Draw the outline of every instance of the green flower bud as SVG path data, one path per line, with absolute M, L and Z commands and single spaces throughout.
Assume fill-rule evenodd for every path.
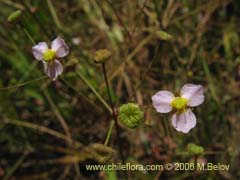
M 143 112 L 137 104 L 133 103 L 129 103 L 121 106 L 119 110 L 119 115 L 118 117 L 121 123 L 128 127 L 132 129 L 137 127 L 140 123 L 142 119 L 143 121 L 144 114 Z
M 22 14 L 22 11 L 20 10 L 18 10 L 14 12 L 9 15 L 7 19 L 9 21 L 7 22 L 12 22 L 18 20 Z
M 99 163 L 103 163 L 104 164 L 108 162 L 108 161 L 112 159 L 113 155 L 116 152 L 110 147 L 106 146 L 102 144 L 96 143 L 90 145 L 91 152 L 92 154 L 94 159 L 98 161 Z
M 201 146 L 197 145 L 193 143 L 190 143 L 189 145 L 188 143 L 187 150 L 191 155 L 199 155 L 203 153 L 204 152 L 204 148 Z
M 156 31 L 155 34 L 159 39 L 164 40 L 171 40 L 172 39 L 172 35 L 171 35 L 164 31 L 158 30 L 160 31 Z
M 107 61 L 111 58 L 112 54 L 109 50 L 105 49 L 101 49 L 97 51 L 96 50 L 94 57 L 94 61 L 97 63 L 102 63 Z

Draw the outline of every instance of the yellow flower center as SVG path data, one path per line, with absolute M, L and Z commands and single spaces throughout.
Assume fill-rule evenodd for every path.
M 51 62 L 55 57 L 56 52 L 53 50 L 49 49 L 45 51 L 43 55 L 43 57 L 44 61 L 49 62 Z
M 171 103 L 171 106 L 176 109 L 176 110 L 180 112 L 185 111 L 187 106 L 188 100 L 185 98 L 180 97 L 176 97 Z

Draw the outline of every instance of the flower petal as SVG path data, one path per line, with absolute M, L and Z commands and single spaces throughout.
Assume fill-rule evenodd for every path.
M 185 112 L 180 114 L 177 114 L 175 113 L 172 118 L 172 123 L 174 127 L 177 131 L 180 131 L 184 133 L 188 133 L 190 130 L 196 126 L 196 117 L 193 112 L 189 109 Z
M 62 65 L 58 60 L 53 60 L 55 61 L 51 64 L 47 63 L 44 63 L 45 71 L 46 74 L 54 80 L 56 80 L 57 77 L 61 74 L 62 74 L 63 70 L 63 66 Z
M 51 45 L 51 49 L 55 51 L 56 51 L 56 56 L 58 57 L 62 57 L 66 56 L 69 52 L 69 48 L 67 44 L 66 44 L 64 40 L 58 37 L 57 39 L 56 37 L 55 41 L 54 39 Z
M 48 49 L 48 46 L 46 42 L 39 42 L 38 44 L 32 47 L 32 52 L 34 56 L 37 60 L 43 60 L 43 56 L 44 52 Z
M 152 97 L 153 105 L 157 111 L 158 112 L 163 113 L 167 113 L 171 111 L 172 110 L 172 106 L 170 105 L 174 98 L 174 96 L 171 92 L 167 91 L 160 91 L 153 96 Z
M 197 106 L 203 103 L 204 99 L 204 90 L 202 86 L 201 85 L 187 84 L 185 85 L 184 85 L 181 91 L 181 96 L 187 99 L 188 99 L 188 106 L 193 107 Z

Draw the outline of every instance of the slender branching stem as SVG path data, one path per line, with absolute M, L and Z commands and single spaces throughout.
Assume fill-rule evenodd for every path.
M 107 91 L 109 98 L 110 103 L 112 110 L 112 115 L 115 122 L 116 133 L 118 146 L 119 146 L 119 152 L 121 157 L 122 163 L 125 163 L 125 160 L 122 149 L 120 137 L 120 130 L 117 120 L 117 114 L 116 114 L 114 105 L 110 91 L 110 87 L 109 86 L 107 74 L 106 69 L 105 63 L 102 63 L 102 68 L 104 76 L 105 83 L 106 85 Z
M 115 124 L 116 134 L 117 142 L 118 146 L 121 159 L 122 163 L 125 164 L 125 158 L 123 153 L 121 141 L 120 136 L 120 130 L 117 120 L 117 115 L 115 111 L 115 105 L 114 105 L 110 91 L 110 89 L 107 75 L 105 63 L 103 61 L 102 66 L 102 68 L 104 76 L 105 83 L 106 85 L 107 91 L 109 98 L 110 103 L 112 110 L 112 114 Z M 128 176 L 125 170 L 124 173 L 125 179 L 128 179 Z M 111 129 L 114 126 L 110 126 Z
M 104 140 L 104 145 L 107 146 L 109 142 L 112 132 L 113 127 L 114 127 L 115 122 L 116 121 L 112 120 L 111 121 L 107 134 L 105 141 Z

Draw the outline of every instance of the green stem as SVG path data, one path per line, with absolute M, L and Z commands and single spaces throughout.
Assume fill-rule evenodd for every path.
M 107 146 L 109 142 L 112 132 L 113 126 L 114 128 L 115 121 L 113 120 L 111 120 L 109 128 L 107 134 L 106 138 L 104 142 L 104 145 Z
M 21 83 L 20 83 L 16 85 L 6 87 L 0 88 L 0 91 L 3 91 L 17 88 L 23 86 L 27 85 L 28 84 L 42 80 L 47 78 L 47 76 L 41 76 L 43 77 L 39 77 L 39 78 L 28 81 Z
M 112 113 L 112 109 L 111 108 L 108 104 L 101 96 L 95 89 L 91 84 L 83 75 L 84 74 L 79 73 L 81 72 L 76 71 L 76 73 L 85 83 L 92 91 L 102 103 L 108 110 L 111 114 Z
M 63 28 L 61 23 L 58 17 L 55 9 L 51 1 L 52 0 L 46 0 L 47 2 L 47 4 L 49 8 L 50 12 L 57 27 L 62 30 Z
M 135 93 L 136 95 L 136 93 L 142 84 L 149 72 L 153 64 L 153 63 L 157 56 L 158 48 L 159 50 L 159 44 L 155 49 L 153 57 L 151 61 L 143 74 L 143 75 L 139 82 L 134 89 L 134 92 L 130 98 L 131 100 L 134 96 Z
M 106 85 L 107 91 L 109 98 L 110 104 L 113 112 L 111 113 L 115 114 L 114 107 L 114 106 L 111 95 L 110 90 L 110 89 L 107 76 L 106 70 L 105 63 L 102 63 L 102 67 L 104 76 L 105 83 Z
M 105 63 L 102 63 L 102 68 L 104 76 L 104 78 L 108 94 L 110 103 L 111 105 L 112 111 L 112 115 L 115 123 L 116 135 L 119 151 L 122 163 L 125 164 L 125 160 L 122 147 L 122 143 L 120 142 L 122 142 L 120 138 L 120 130 L 117 120 L 117 115 L 114 109 L 114 105 L 110 92 L 110 87 L 108 81 L 107 73 L 106 70 Z M 124 170 L 125 179 L 128 179 L 128 176 L 126 172 Z
M 64 140 L 69 143 L 73 141 L 72 139 L 65 135 L 57 131 L 51 129 L 44 126 L 37 125 L 33 123 L 28 122 L 19 120 L 14 120 L 4 119 L 4 123 L 9 124 L 15 125 L 15 126 L 28 128 L 34 130 L 36 130 L 38 132 L 44 133 L 52 136 L 56 138 Z M 77 147 L 81 147 L 82 145 L 82 144 L 76 141 L 74 141 L 74 143 Z
M 4 0 L 0 1 L 0 3 L 1 3 L 5 4 L 13 8 L 20 9 L 20 10 L 24 10 L 24 6 L 22 6 L 22 4 L 17 3 L 13 2 L 10 0 Z
M 46 36 L 47 38 L 51 38 L 51 36 L 48 32 L 49 28 L 46 28 L 44 24 L 40 21 L 39 22 L 39 18 L 35 15 L 37 14 L 31 11 L 31 6 L 29 0 L 24 0 L 22 1 L 25 8 L 27 12 L 28 12 L 31 17 L 33 17 L 34 21 L 37 23 L 42 34 Z
M 47 99 L 53 112 L 57 118 L 60 124 L 65 132 L 65 133 L 71 140 L 71 134 L 70 129 L 65 120 L 60 112 L 60 111 L 54 102 L 47 90 L 47 89 L 44 88 L 43 91 L 43 93 Z
M 28 31 L 23 25 L 20 21 L 19 24 L 21 28 L 25 34 L 32 43 L 33 44 L 35 45 L 36 43 L 33 39 L 29 32 Z
M 116 8 L 114 6 L 112 2 L 108 0 L 105 1 L 110 5 L 110 6 L 113 10 L 113 11 L 116 16 L 116 17 L 120 24 L 126 32 L 128 37 L 131 42 L 132 38 L 131 34 L 126 26 L 123 22 L 121 17 L 118 13 Z
M 220 100 L 219 102 L 219 97 L 217 95 L 215 87 L 216 87 L 213 82 L 212 76 L 209 69 L 208 65 L 205 59 L 203 58 L 201 58 L 203 70 L 206 76 L 206 78 L 209 84 L 209 89 L 211 94 L 213 98 L 217 103 L 219 106 Z
M 92 102 L 90 98 L 85 96 L 86 95 L 82 93 L 74 87 L 73 88 L 73 84 L 72 86 L 71 83 L 66 80 L 66 79 L 61 76 L 60 78 L 63 82 L 65 84 L 69 87 L 74 91 L 78 94 L 77 95 L 81 96 L 84 100 L 88 102 L 92 107 L 96 108 L 99 112 L 103 112 L 103 110 L 93 102 Z

